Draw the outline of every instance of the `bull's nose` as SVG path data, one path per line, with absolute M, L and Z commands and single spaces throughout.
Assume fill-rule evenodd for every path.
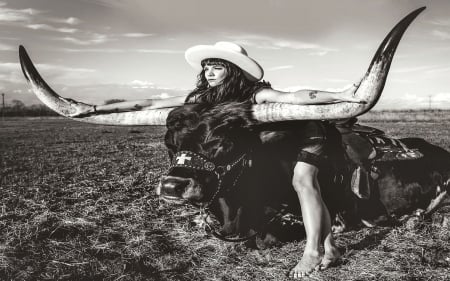
M 165 176 L 161 178 L 160 185 L 160 195 L 165 196 L 177 197 L 181 198 L 183 193 L 189 186 L 193 184 L 193 180 L 188 178 L 188 179 L 184 178 L 169 176 Z

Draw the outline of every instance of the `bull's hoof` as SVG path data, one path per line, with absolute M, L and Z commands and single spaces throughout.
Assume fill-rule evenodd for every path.
M 405 223 L 405 228 L 409 230 L 413 230 L 418 229 L 421 224 L 422 224 L 423 220 L 420 218 L 416 216 L 411 216 L 413 217 L 408 218 Z
M 433 226 L 438 227 L 444 228 L 445 229 L 450 230 L 450 213 L 434 213 L 431 218 Z
M 263 236 L 265 237 L 261 237 L 257 236 L 255 240 L 256 245 L 257 249 L 263 250 L 268 248 L 276 246 L 280 244 L 280 242 L 275 236 L 270 233 L 267 233 Z

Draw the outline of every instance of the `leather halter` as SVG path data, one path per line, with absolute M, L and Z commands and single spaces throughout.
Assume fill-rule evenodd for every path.
M 233 188 L 237 182 L 245 167 L 250 167 L 252 162 L 253 161 L 249 158 L 250 153 L 244 153 L 239 157 L 233 161 L 225 165 L 217 165 L 207 157 L 201 154 L 195 152 L 189 151 L 180 151 L 175 154 L 172 162 L 169 169 L 169 173 L 173 168 L 179 167 L 209 172 L 215 174 L 218 180 L 218 187 L 216 192 L 206 206 L 209 207 L 223 187 L 222 182 L 224 177 L 234 169 L 241 162 L 241 166 L 240 173 L 236 177 L 233 182 Z
M 224 165 L 217 165 L 205 156 L 191 151 L 180 151 L 175 154 L 171 165 L 169 171 L 174 168 L 179 167 L 214 173 L 218 180 L 217 190 L 209 201 L 204 205 L 200 207 L 200 214 L 203 215 L 203 219 L 205 224 L 205 230 L 221 240 L 229 242 L 240 242 L 248 240 L 256 236 L 259 233 L 257 232 L 247 237 L 239 238 L 229 238 L 215 230 L 214 227 L 207 222 L 210 212 L 209 208 L 223 188 L 223 178 L 241 163 L 241 169 L 234 179 L 230 189 L 235 186 L 246 167 L 251 167 L 252 163 L 250 156 L 251 152 L 244 153 L 235 160 L 228 164 Z

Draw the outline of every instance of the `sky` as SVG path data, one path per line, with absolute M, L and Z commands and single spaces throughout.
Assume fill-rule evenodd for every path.
M 289 91 L 301 89 L 341 90 L 362 78 L 379 44 L 395 24 L 411 11 L 423 6 L 428 8 L 409 26 L 397 50 L 383 94 L 375 109 L 412 109 L 427 108 L 450 109 L 450 0 L 314 0 L 206 0 L 0 0 L 0 92 L 5 93 L 5 103 L 18 99 L 29 105 L 39 103 L 23 77 L 18 59 L 18 45 L 24 45 L 42 76 L 61 96 L 89 103 L 100 104 L 109 99 L 123 99 L 130 100 L 167 97 L 183 94 L 194 88 L 197 74 L 185 61 L 184 53 L 187 48 L 200 44 L 213 44 L 218 41 L 230 41 L 240 44 L 265 70 L 264 80 L 269 81 L 275 89 Z

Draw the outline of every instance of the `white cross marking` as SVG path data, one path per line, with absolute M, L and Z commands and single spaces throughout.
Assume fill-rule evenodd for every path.
M 177 164 L 185 164 L 185 160 L 189 160 L 187 161 L 191 160 L 191 157 L 187 157 L 187 155 L 185 154 L 181 154 L 181 156 L 179 156 L 176 158 L 177 162 Z

